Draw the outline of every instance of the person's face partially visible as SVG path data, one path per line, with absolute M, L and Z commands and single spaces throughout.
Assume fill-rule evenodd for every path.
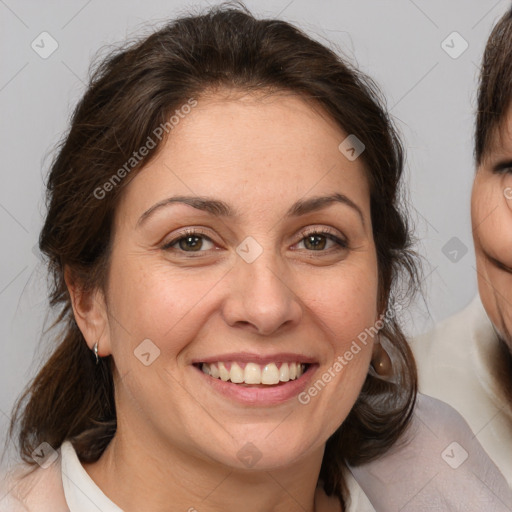
M 370 342 L 334 377 L 328 373 L 338 355 L 346 353 L 359 334 L 377 321 L 378 268 L 372 230 L 369 188 L 362 160 L 349 161 L 337 148 L 347 136 L 328 118 L 320 115 L 298 97 L 280 95 L 267 98 L 199 98 L 197 107 L 175 127 L 161 152 L 128 184 L 117 212 L 107 296 L 109 320 L 108 344 L 121 379 L 116 382 L 116 406 L 124 420 L 119 427 L 132 429 L 149 441 L 232 466 L 245 467 L 237 453 L 249 441 L 262 453 L 261 467 L 279 467 L 317 451 L 348 415 L 366 378 L 372 350 Z M 306 405 L 298 401 L 298 394 L 327 375 L 331 381 Z M 158 346 L 159 356 L 147 367 L 133 354 L 143 340 L 150 340 L 146 353 Z M 174 196 L 197 196 L 223 203 L 193 205 L 168 200 Z M 314 204 L 308 201 L 337 194 L 341 200 Z M 302 376 L 294 363 L 306 364 Z
M 510 110 L 500 132 L 496 134 L 477 171 L 473 187 L 471 205 L 472 221 L 477 267 L 479 291 L 484 306 L 492 322 L 508 346 L 512 351 L 512 110 Z

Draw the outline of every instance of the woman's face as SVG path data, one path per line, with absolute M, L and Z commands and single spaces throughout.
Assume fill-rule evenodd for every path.
M 160 153 L 127 186 L 117 210 L 105 310 L 107 326 L 100 340 L 101 356 L 111 352 L 115 362 L 118 429 L 160 447 L 234 467 L 276 468 L 318 452 L 350 412 L 366 377 L 372 350 L 371 336 L 362 344 L 357 337 L 378 320 L 377 301 L 378 281 L 376 251 L 372 234 L 369 190 L 361 157 L 350 162 L 337 147 L 347 136 L 334 123 L 295 95 L 199 97 L 197 106 L 174 127 Z
M 510 110 L 500 132 L 494 139 L 482 163 L 478 169 L 473 187 L 471 204 L 473 232 L 477 266 L 479 291 L 484 306 L 491 320 L 504 340 L 512 351 L 512 110 Z

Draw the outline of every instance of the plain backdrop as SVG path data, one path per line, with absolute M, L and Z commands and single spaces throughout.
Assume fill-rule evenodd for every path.
M 400 130 L 407 152 L 407 177 L 411 215 L 419 242 L 417 249 L 424 259 L 423 296 L 404 318 L 409 334 L 421 333 L 466 305 L 477 291 L 469 205 L 473 174 L 473 131 L 477 78 L 484 45 L 494 23 L 510 5 L 510 1 L 478 0 L 314 0 L 247 0 L 246 4 L 256 16 L 279 17 L 296 24 L 318 40 L 342 51 L 348 58 L 377 81 L 387 100 L 387 105 Z M 0 435 L 6 431 L 14 400 L 36 371 L 52 345 L 41 342 L 41 334 L 49 322 L 45 270 L 35 248 L 44 213 L 44 182 L 54 149 L 67 128 L 70 114 L 83 92 L 92 58 L 103 47 L 150 31 L 174 16 L 220 2 L 163 0 L 120 0 L 110 1 L 0 0 L 0 184 L 0 344 Z

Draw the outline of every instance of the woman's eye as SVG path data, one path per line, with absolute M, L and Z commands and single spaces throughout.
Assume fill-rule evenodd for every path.
M 512 172 L 512 161 L 505 161 L 499 163 L 493 167 L 493 171 L 498 174 L 511 174 Z
M 201 232 L 195 231 L 188 231 L 184 234 L 167 243 L 163 247 L 164 250 L 174 249 L 179 251 L 188 252 L 202 252 L 206 250 L 212 249 L 214 245 L 211 239 Z
M 304 235 L 303 233 L 304 237 L 299 243 L 303 243 L 305 249 L 313 251 L 322 251 L 330 249 L 337 246 L 344 249 L 348 248 L 347 242 L 332 234 L 328 232 L 311 232 Z
M 213 249 L 215 245 L 213 241 L 201 231 L 190 230 L 178 236 L 163 246 L 164 250 L 172 250 L 180 252 L 196 253 L 203 252 Z M 332 249 L 337 249 L 342 250 L 348 248 L 348 242 L 329 232 L 317 231 L 311 232 L 301 232 L 303 238 L 299 241 L 298 245 L 303 244 L 303 248 L 308 251 L 321 252 L 327 252 Z

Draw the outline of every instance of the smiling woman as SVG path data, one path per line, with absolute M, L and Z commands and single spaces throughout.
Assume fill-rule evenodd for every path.
M 53 277 L 51 304 L 59 310 L 62 332 L 56 336 L 55 351 L 18 402 L 10 432 L 18 435 L 21 456 L 29 463 L 57 458 L 62 468 L 62 506 L 75 511 L 86 510 L 91 501 L 102 510 L 174 510 L 317 511 L 355 508 L 347 468 L 381 457 L 403 433 L 412 415 L 416 393 L 416 367 L 395 315 L 398 284 L 415 283 L 416 269 L 406 222 L 398 204 L 403 161 L 401 145 L 372 82 L 329 50 L 283 20 L 255 20 L 243 7 L 220 6 L 202 15 L 180 18 L 141 41 L 112 55 L 99 66 L 74 114 L 70 130 L 52 166 L 48 182 L 48 212 L 39 242 Z

